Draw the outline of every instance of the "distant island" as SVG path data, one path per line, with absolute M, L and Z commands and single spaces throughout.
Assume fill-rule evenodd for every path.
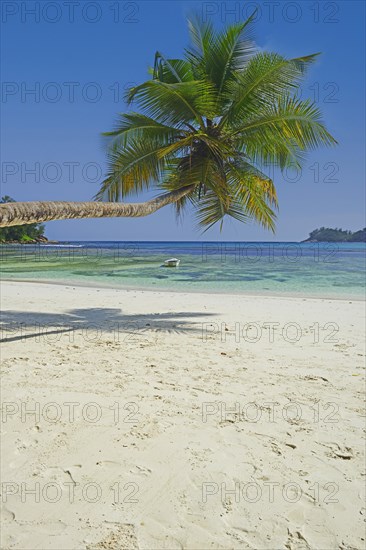
M 319 229 L 315 229 L 309 234 L 309 238 L 301 242 L 366 242 L 366 228 L 355 232 L 354 233 L 349 230 L 345 230 L 338 228 L 328 228 L 322 227 Z

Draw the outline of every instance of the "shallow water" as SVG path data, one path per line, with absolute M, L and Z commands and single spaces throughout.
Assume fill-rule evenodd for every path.
M 0 245 L 1 279 L 48 281 L 111 287 L 188 291 L 307 296 L 351 299 L 365 299 L 365 243 L 332 243 L 198 242 L 78 242 L 55 245 Z M 178 257 L 181 261 L 179 268 L 166 268 L 161 265 L 169 257 Z

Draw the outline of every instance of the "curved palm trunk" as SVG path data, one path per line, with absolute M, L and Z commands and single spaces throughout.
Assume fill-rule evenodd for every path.
M 91 218 L 114 217 L 139 217 L 146 216 L 155 212 L 166 205 L 174 203 L 187 194 L 193 189 L 193 186 L 188 186 L 183 189 L 167 193 L 143 203 L 122 203 L 100 202 L 95 201 L 87 202 L 65 202 L 61 201 L 39 202 L 17 202 L 0 204 L 0 227 L 5 227 L 58 220 Z

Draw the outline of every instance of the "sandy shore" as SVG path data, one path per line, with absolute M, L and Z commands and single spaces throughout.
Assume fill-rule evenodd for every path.
M 365 547 L 364 464 L 364 389 L 363 302 L 321 299 L 255 297 L 101 289 L 27 283 L 3 282 L 1 286 L 2 306 L 2 548 L 82 550 L 159 549 L 360 549 Z

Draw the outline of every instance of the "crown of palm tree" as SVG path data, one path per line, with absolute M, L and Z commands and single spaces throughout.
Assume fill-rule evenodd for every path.
M 129 89 L 126 95 L 127 102 L 137 104 L 139 112 L 121 114 L 114 131 L 106 133 L 110 140 L 108 155 L 109 161 L 108 174 L 96 198 L 118 201 L 133 193 L 153 187 L 170 191 L 188 190 L 175 204 L 178 214 L 191 202 L 195 207 L 199 225 L 206 229 L 228 216 L 244 221 L 252 218 L 266 228 L 274 230 L 275 214 L 278 205 L 276 192 L 273 182 L 263 171 L 263 166 L 276 165 L 283 169 L 292 166 L 301 166 L 305 152 L 321 145 L 329 145 L 337 143 L 322 124 L 320 110 L 310 101 L 297 99 L 296 93 L 306 70 L 318 54 L 289 59 L 275 53 L 257 52 L 252 41 L 253 14 L 246 22 L 230 26 L 222 31 L 216 31 L 209 22 L 204 23 L 197 18 L 188 22 L 191 44 L 186 50 L 183 59 L 168 59 L 157 51 L 150 80 Z

